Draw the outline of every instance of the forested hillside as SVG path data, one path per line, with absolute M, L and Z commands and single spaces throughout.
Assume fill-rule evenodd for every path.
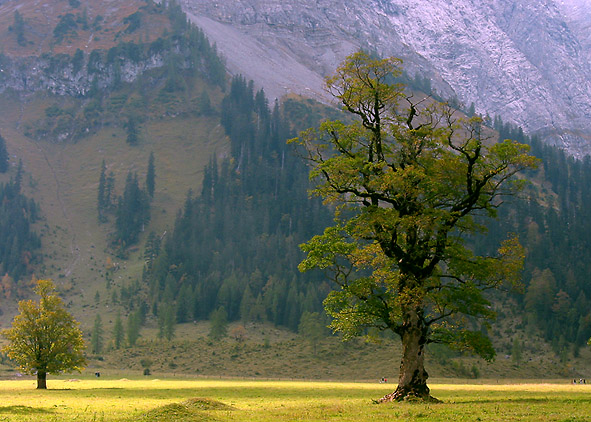
M 148 263 L 146 276 L 150 286 L 150 300 L 162 303 L 175 301 L 177 322 L 193 319 L 207 319 L 214 309 L 224 307 L 230 320 L 268 321 L 296 330 L 303 312 L 318 311 L 330 287 L 320 274 L 304 276 L 297 271 L 297 265 L 302 258 L 298 245 L 325 227 L 330 220 L 329 213 L 318 199 L 309 199 L 306 167 L 293 148 L 287 146 L 286 141 L 293 133 L 293 124 L 298 112 L 311 113 L 304 104 L 288 99 L 281 108 L 276 102 L 271 110 L 263 91 L 254 92 L 253 85 L 238 76 L 232 80 L 229 92 L 222 102 L 221 122 L 231 140 L 231 157 L 219 163 L 213 158 L 205 170 L 201 192 L 189 192 L 184 206 L 177 218 L 173 232 L 159 246 L 157 237 L 151 236 L 146 251 L 149 256 L 158 251 Z
M 538 170 L 526 174 L 533 182 L 528 196 L 512 199 L 500 209 L 499 218 L 489 223 L 489 235 L 482 240 L 492 246 L 508 232 L 517 232 L 527 251 L 526 265 L 523 278 L 524 284 L 524 294 L 515 296 L 523 319 L 523 327 L 530 331 L 533 327 L 541 330 L 557 354 L 566 353 L 572 343 L 574 354 L 591 336 L 591 284 L 587 281 L 591 270 L 591 250 L 589 240 L 591 229 L 591 160 L 588 155 L 584 160 L 576 160 L 554 147 L 542 144 L 538 139 L 526 137 L 520 129 L 504 124 L 497 118 L 494 123 L 500 138 L 510 138 L 530 143 L 534 155 L 543 160 Z
M 3 286 L 0 310 L 9 319 L 17 299 L 28 296 L 31 277 L 55 278 L 63 293 L 77 298 L 71 303 L 77 310 L 93 302 L 93 297 L 82 292 L 104 290 L 113 262 L 130 257 L 139 242 L 144 243 L 148 228 L 161 231 L 172 225 L 176 209 L 180 206 L 190 183 L 200 184 L 203 167 L 214 154 L 225 156 L 227 138 L 219 124 L 219 103 L 226 87 L 226 74 L 222 60 L 200 30 L 189 25 L 176 2 L 165 5 L 147 1 L 133 1 L 120 8 L 108 7 L 109 3 L 57 2 L 47 10 L 47 19 L 40 22 L 39 12 L 26 0 L 14 12 L 6 13 L 17 3 L 1 4 L 0 28 L 3 32 L 0 81 L 0 182 L 2 186 L 1 244 L 0 265 Z M 142 268 L 124 264 L 125 278 L 140 277 Z M 44 52 L 45 41 L 35 39 L 43 31 L 51 41 Z
M 177 323 L 209 319 L 213 312 L 224 312 L 230 321 L 260 321 L 296 331 L 305 313 L 319 312 L 331 287 L 321 272 L 301 274 L 296 268 L 303 256 L 298 246 L 330 224 L 332 213 L 316 198 L 309 198 L 308 167 L 287 140 L 326 118 L 339 118 L 340 112 L 307 99 L 288 97 L 273 101 L 242 76 L 227 77 L 221 57 L 200 30 L 190 25 L 174 1 L 165 6 L 147 0 L 126 15 L 115 43 L 88 51 L 77 48 L 65 54 L 63 47 L 69 38 L 75 46 L 91 29 L 85 28 L 82 8 L 76 6 L 81 22 L 65 19 L 54 46 L 55 53 L 45 52 L 39 63 L 46 78 L 28 79 L 43 84 L 55 73 L 65 77 L 58 82 L 76 92 L 19 91 L 17 86 L 6 87 L 0 99 L 5 111 L 0 131 L 7 140 L 8 172 L 0 177 L 0 264 L 4 297 L 26 296 L 31 276 L 54 277 L 77 314 L 89 319 L 89 306 L 98 314 L 127 316 L 128 343 L 136 342 L 141 325 L 158 323 L 161 331 Z M 475 248 L 495 249 L 508 232 L 517 232 L 527 251 L 522 294 L 511 292 L 491 297 L 503 323 L 508 309 L 520 316 L 510 334 L 493 329 L 493 335 L 510 343 L 513 337 L 541 331 L 560 356 L 577 351 L 591 335 L 591 285 L 586 281 L 591 269 L 591 191 L 591 159 L 577 161 L 496 118 L 490 122 L 501 138 L 510 138 L 531 144 L 533 154 L 543 159 L 540 168 L 525 175 L 533 181 L 523 197 L 506 199 L 495 221 L 487 221 L 488 233 L 472 240 Z M 430 91 L 429 80 L 418 75 L 407 80 L 412 89 Z M 1 55 L 2 66 L 16 66 L 17 56 Z M 162 26 L 149 41 L 145 35 L 158 21 Z M 0 169 L 5 155 L 0 147 Z M 20 107 L 7 107 L 16 100 Z

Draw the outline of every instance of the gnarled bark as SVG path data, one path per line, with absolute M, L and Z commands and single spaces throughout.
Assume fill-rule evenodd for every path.
M 405 313 L 405 321 L 400 332 L 402 343 L 402 357 L 400 369 L 398 385 L 395 391 L 379 399 L 378 403 L 395 401 L 412 400 L 439 402 L 439 400 L 431 396 L 429 387 L 427 385 L 428 374 L 424 367 L 424 358 L 425 346 L 427 342 L 427 332 L 428 328 L 421 317 L 421 310 L 413 310 Z

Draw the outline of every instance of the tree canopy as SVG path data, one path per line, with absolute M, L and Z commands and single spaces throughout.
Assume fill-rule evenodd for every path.
M 64 307 L 62 300 L 57 294 L 54 283 L 49 280 L 39 280 L 35 291 L 40 297 L 39 303 L 29 300 L 19 301 L 19 313 L 13 320 L 12 328 L 3 330 L 2 334 L 10 343 L 1 350 L 19 365 L 22 371 L 29 374 L 37 374 L 37 389 L 46 389 L 46 375 L 84 369 L 86 362 L 84 355 L 85 344 L 79 325 Z
M 466 118 L 449 106 L 427 97 L 415 97 L 401 85 L 392 82 L 401 72 L 401 62 L 396 59 L 375 59 L 361 51 L 349 57 L 326 82 L 328 90 L 354 118 L 351 123 L 327 121 L 302 133 L 293 142 L 301 146 L 312 168 L 310 176 L 317 185 L 313 192 L 335 207 L 335 224 L 303 245 L 307 257 L 299 266 L 303 271 L 315 268 L 329 270 L 338 287 L 325 299 L 325 309 L 333 317 L 332 328 L 343 333 L 346 338 L 362 334 L 370 327 L 392 331 L 401 337 L 403 350 L 398 389 L 382 400 L 397 400 L 411 397 L 430 398 L 424 362 L 425 345 L 432 342 L 443 343 L 457 349 L 471 351 L 486 359 L 492 359 L 495 352 L 489 339 L 479 330 L 466 323 L 469 318 L 493 318 L 494 314 L 484 294 L 484 290 L 518 282 L 525 253 L 514 235 L 504 241 L 494 256 L 478 256 L 466 246 L 468 237 L 485 229 L 474 220 L 477 215 L 494 217 L 505 195 L 515 194 L 526 182 L 512 177 L 519 171 L 536 165 L 537 160 L 528 154 L 528 146 L 509 140 L 494 142 L 478 117 Z

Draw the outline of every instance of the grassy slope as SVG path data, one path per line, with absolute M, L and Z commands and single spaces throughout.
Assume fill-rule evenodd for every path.
M 0 29 L 2 52 L 9 56 L 35 56 L 47 51 L 56 54 L 64 53 L 72 55 L 78 48 L 88 53 L 95 49 L 107 49 L 120 41 L 139 41 L 149 42 L 160 36 L 167 24 L 167 18 L 163 15 L 142 15 L 142 25 L 140 29 L 132 33 L 121 33 L 127 26 L 123 19 L 133 14 L 141 7 L 146 5 L 145 0 L 128 0 L 124 1 L 114 0 L 80 0 L 80 7 L 72 8 L 68 0 L 56 0 L 52 1 L 38 0 L 21 0 L 17 2 L 9 1 L 0 5 Z M 54 29 L 59 22 L 61 16 L 70 13 L 76 18 L 86 13 L 89 26 L 86 30 L 80 25 L 75 29 L 75 33 L 65 37 L 63 41 L 58 44 L 53 37 Z M 25 22 L 24 29 L 25 45 L 18 45 L 15 33 L 9 29 L 14 22 L 14 15 L 15 9 L 19 11 Z M 91 25 L 99 15 L 100 22 L 98 26 Z
M 7 94 L 0 98 L 0 109 L 8 111 L 0 115 L 0 126 L 14 165 L 22 158 L 25 171 L 24 189 L 40 203 L 44 219 L 39 225 L 43 243 L 44 267 L 36 276 L 53 278 L 74 302 L 73 312 L 84 323 L 88 323 L 80 308 L 94 301 L 95 290 L 104 288 L 104 272 L 107 256 L 116 261 L 107 245 L 108 234 L 112 229 L 112 223 L 97 224 L 96 200 L 101 161 L 105 160 L 108 170 L 115 173 L 117 193 L 122 193 L 128 170 L 137 172 L 140 183 L 144 182 L 149 154 L 154 151 L 156 166 L 156 188 L 152 211 L 152 220 L 147 230 L 154 230 L 159 233 L 170 230 L 177 210 L 181 207 L 189 189 L 199 190 L 204 166 L 214 153 L 223 154 L 225 150 L 225 136 L 215 117 L 164 117 L 147 121 L 142 124 L 140 145 L 131 147 L 126 143 L 124 130 L 119 126 L 106 127 L 94 135 L 74 143 L 61 143 L 31 140 L 20 132 L 26 122 L 41 118 L 46 107 L 56 100 L 39 94 L 15 107 L 10 106 L 16 101 Z M 131 254 L 129 262 L 117 272 L 117 281 L 141 276 L 142 263 L 139 249 Z M 2 176 L 5 181 L 16 172 L 14 167 L 9 174 Z

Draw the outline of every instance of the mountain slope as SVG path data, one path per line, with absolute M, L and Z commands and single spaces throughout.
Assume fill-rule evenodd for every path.
M 95 301 L 97 290 L 104 296 L 108 268 L 119 261 L 112 243 L 115 216 L 111 215 L 107 223 L 98 224 L 97 191 L 102 160 L 115 179 L 114 201 L 122 193 L 128 172 L 136 173 L 143 185 L 150 152 L 154 153 L 156 163 L 156 186 L 149 229 L 161 234 L 170 229 L 176 213 L 190 188 L 199 189 L 204 168 L 213 155 L 224 156 L 227 150 L 227 140 L 217 114 L 225 76 L 224 68 L 219 69 L 218 81 L 212 81 L 209 65 L 213 50 L 199 32 L 175 29 L 171 11 L 146 1 L 131 1 L 119 8 L 119 2 L 59 1 L 42 8 L 37 0 L 0 3 L 0 27 L 2 51 L 0 65 L 0 132 L 6 141 L 11 167 L 8 173 L 0 175 L 0 183 L 15 177 L 18 161 L 22 160 L 24 172 L 23 191 L 40 204 L 42 220 L 35 228 L 41 237 L 42 264 L 35 269 L 35 276 L 54 279 L 62 291 L 72 298 L 75 314 L 84 316 L 83 309 Z M 69 13 L 78 19 L 85 15 L 92 23 L 101 15 L 100 25 L 84 29 L 80 23 L 67 41 L 57 42 L 55 30 L 61 17 Z M 120 266 L 114 281 L 118 285 L 141 275 L 143 260 L 138 247 L 130 251 L 130 260 Z M 138 119 L 138 145 L 126 143 L 126 124 L 131 115 Z M 16 10 L 23 16 L 25 42 L 20 48 L 12 30 Z M 17 298 L 0 297 L 0 310 L 6 320 L 14 313 Z M 140 27 L 130 32 L 130 17 L 140 12 Z M 138 66 L 127 82 L 124 71 L 130 63 Z M 130 52 L 139 53 L 140 61 L 130 60 Z M 44 10 L 46 24 L 38 23 Z M 118 69 L 121 75 L 119 82 L 114 76 Z M 186 35 L 172 39 L 178 31 Z M 167 66 L 174 59 L 177 67 Z M 81 63 L 76 65 L 76 57 L 81 57 Z M 204 48 L 195 48 L 193 42 Z
M 361 47 L 373 49 L 385 56 L 396 56 L 404 59 L 406 69 L 412 75 L 419 71 L 431 79 L 433 87 L 444 97 L 456 96 L 466 105 L 474 103 L 477 111 L 520 125 L 530 134 L 538 134 L 548 142 L 567 149 L 574 156 L 589 154 L 591 142 L 591 40 L 588 29 L 591 2 L 587 0 L 521 2 L 517 0 L 488 0 L 481 2 L 466 0 L 443 1 L 419 0 L 363 0 L 351 3 L 340 0 L 245 0 L 233 1 L 183 0 L 182 4 L 191 19 L 202 27 L 226 57 L 230 70 L 242 73 L 256 81 L 273 96 L 281 96 L 287 91 L 323 97 L 321 79 L 335 68 L 347 54 Z M 282 72 L 268 71 L 274 68 Z

